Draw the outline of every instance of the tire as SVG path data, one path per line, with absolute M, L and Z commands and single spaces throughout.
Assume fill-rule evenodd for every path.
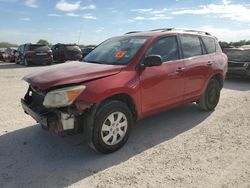
M 206 89 L 203 95 L 198 102 L 199 107 L 203 110 L 206 111 L 213 111 L 217 105 L 219 101 L 220 95 L 221 87 L 218 81 L 214 79 L 211 79 L 208 84 Z
M 96 151 L 106 154 L 114 152 L 121 148 L 127 141 L 129 137 L 130 130 L 133 123 L 132 114 L 127 105 L 122 102 L 113 100 L 110 100 L 103 103 L 96 111 L 92 125 L 88 123 L 87 125 L 88 127 L 84 129 L 85 133 L 87 136 L 89 146 Z
M 20 64 L 20 61 L 19 63 L 18 58 L 15 58 L 15 62 L 16 64 Z
M 24 66 L 29 66 L 29 64 L 26 58 L 24 58 L 23 62 Z

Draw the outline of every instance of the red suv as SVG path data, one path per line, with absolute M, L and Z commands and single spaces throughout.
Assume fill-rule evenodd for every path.
M 122 147 L 128 139 L 131 127 L 134 122 L 148 116 L 183 104 L 195 102 L 205 111 L 210 111 L 214 110 L 219 101 L 220 93 L 227 70 L 227 57 L 222 52 L 216 38 L 205 32 L 189 30 L 163 29 L 144 32 L 131 32 L 124 35 L 106 40 L 98 46 L 84 58 L 84 62 L 75 62 L 51 66 L 47 69 L 24 77 L 25 81 L 29 83 L 29 88 L 25 96 L 21 101 L 23 109 L 45 128 L 58 133 L 73 132 L 77 133 L 83 131 L 91 147 L 97 151 L 104 153 L 111 153 Z

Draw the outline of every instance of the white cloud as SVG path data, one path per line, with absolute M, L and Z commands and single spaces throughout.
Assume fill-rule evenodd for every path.
M 150 17 L 149 20 L 168 20 L 173 18 L 171 17 L 167 17 L 169 16 L 161 15 L 163 16 L 158 16 Z
M 164 8 L 159 10 L 154 10 L 151 12 L 149 13 L 155 15 L 156 14 L 160 14 L 164 13 L 169 9 Z
M 36 0 L 25 0 L 24 3 L 25 6 L 33 8 L 38 8 L 38 6 Z
M 113 13 L 117 13 L 119 11 L 114 8 L 107 8 L 107 10 L 111 11 Z
M 60 17 L 61 15 L 53 13 L 49 13 L 48 16 L 51 17 Z
M 62 11 L 72 11 L 76 10 L 80 8 L 80 3 L 82 2 L 78 1 L 74 2 L 75 3 L 70 3 L 65 0 L 61 0 L 56 3 L 56 8 Z
M 30 21 L 31 19 L 27 17 L 23 18 L 20 18 L 20 20 L 25 21 Z
M 130 11 L 138 13 L 144 16 L 138 16 L 133 19 L 134 20 L 163 20 L 172 19 L 172 17 L 166 16 L 166 12 L 170 9 L 164 8 L 160 9 L 131 9 Z
M 92 20 L 97 20 L 97 17 L 94 16 L 90 14 L 87 14 L 83 15 L 84 20 L 85 19 Z
M 215 27 L 211 25 L 207 25 L 203 26 L 196 29 L 199 30 L 205 31 L 210 33 L 218 38 L 218 40 L 230 42 L 233 41 L 233 42 L 250 38 L 250 29 L 246 28 L 247 29 L 235 29 L 233 30 L 229 28 L 221 28 Z
M 79 17 L 79 15 L 72 12 L 68 13 L 65 15 L 72 17 Z
M 134 20 L 145 20 L 145 17 L 137 16 L 139 17 L 135 17 Z
M 98 33 L 102 32 L 104 29 L 104 27 L 101 27 L 99 28 L 94 32 Z
M 95 10 L 96 9 L 96 5 L 92 4 L 90 5 L 81 7 L 82 10 Z
M 172 14 L 177 15 L 189 14 L 200 15 L 213 14 L 220 18 L 228 18 L 232 20 L 243 22 L 250 22 L 250 7 L 245 6 L 241 4 L 232 4 L 231 1 L 227 0 L 223 0 L 221 4 L 210 4 L 201 6 L 197 8 L 191 8 L 177 10 L 172 12 Z
M 145 17 L 139 16 L 134 18 L 134 20 L 138 21 L 139 20 L 153 20 L 151 21 L 158 20 L 165 20 L 172 19 L 172 17 L 169 17 L 164 14 L 157 14 L 149 17 Z
M 132 12 L 143 13 L 150 12 L 154 9 L 149 8 L 151 9 L 133 9 L 129 10 Z

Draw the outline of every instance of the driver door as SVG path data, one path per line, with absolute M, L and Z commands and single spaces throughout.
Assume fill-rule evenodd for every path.
M 183 74 L 184 70 L 184 63 L 180 58 L 180 54 L 177 36 L 166 36 L 168 37 L 161 38 L 155 41 L 147 51 L 145 56 L 154 54 L 162 57 L 163 64 L 161 66 L 147 67 L 140 73 L 140 83 L 141 99 L 142 115 L 148 115 L 160 111 L 163 109 L 179 103 L 183 100 L 184 86 L 184 78 Z

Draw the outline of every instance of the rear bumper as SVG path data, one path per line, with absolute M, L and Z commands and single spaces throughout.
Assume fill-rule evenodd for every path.
M 44 65 L 53 63 L 53 58 L 49 57 L 45 58 L 35 58 L 29 57 L 31 58 L 27 58 L 27 60 L 29 64 L 38 65 Z
M 248 67 L 228 67 L 228 74 L 234 74 L 246 76 L 250 76 L 250 68 Z

